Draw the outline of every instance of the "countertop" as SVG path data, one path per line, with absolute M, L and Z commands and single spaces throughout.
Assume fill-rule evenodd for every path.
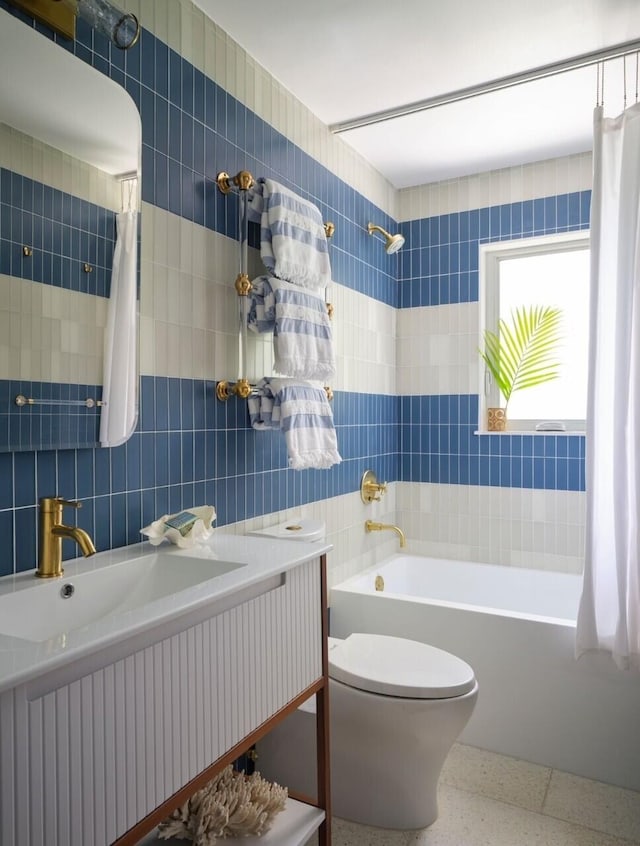
M 77 575 L 158 552 L 175 557 L 178 567 L 182 556 L 231 562 L 246 565 L 136 608 L 122 612 L 117 611 L 92 623 L 41 642 L 34 642 L 0 634 L 0 692 L 76 661 L 95 652 L 170 623 L 187 614 L 194 614 L 274 576 L 288 571 L 329 551 L 333 546 L 323 541 L 312 542 L 272 540 L 268 538 L 232 535 L 216 531 L 211 539 L 204 544 L 185 551 L 165 544 L 155 547 L 148 543 L 141 543 L 97 554 L 87 559 L 79 558 L 64 562 L 65 572 L 61 584 Z M 34 570 L 0 578 L 0 596 L 34 588 Z M 50 580 L 42 580 L 40 584 L 45 585 Z

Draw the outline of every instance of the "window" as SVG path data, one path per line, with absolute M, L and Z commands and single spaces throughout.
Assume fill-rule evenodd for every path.
M 480 345 L 486 328 L 497 333 L 499 318 L 510 322 L 512 311 L 519 306 L 551 306 L 563 309 L 562 341 L 559 353 L 561 367 L 558 379 L 516 392 L 511 397 L 508 408 L 508 430 L 533 431 L 542 421 L 561 421 L 568 431 L 583 431 L 585 427 L 587 383 L 589 289 L 589 234 L 581 231 L 571 233 L 483 245 L 480 249 Z M 490 374 L 481 362 L 480 413 L 480 430 L 486 430 L 486 408 L 505 404 Z

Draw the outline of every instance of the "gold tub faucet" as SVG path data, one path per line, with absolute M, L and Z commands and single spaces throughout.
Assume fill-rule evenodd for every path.
M 368 519 L 365 523 L 365 528 L 366 532 L 370 532 L 388 530 L 392 530 L 398 534 L 400 541 L 400 547 L 403 548 L 406 546 L 406 541 L 404 533 L 398 526 L 376 522 Z
M 62 539 L 69 538 L 76 542 L 85 557 L 95 554 L 96 550 L 92 540 L 86 531 L 78 527 L 62 524 L 64 506 L 76 508 L 83 507 L 79 501 L 67 501 L 59 497 L 46 497 L 39 500 L 40 515 L 39 520 L 39 546 L 38 565 L 35 575 L 42 578 L 60 577 L 63 573 L 62 560 Z

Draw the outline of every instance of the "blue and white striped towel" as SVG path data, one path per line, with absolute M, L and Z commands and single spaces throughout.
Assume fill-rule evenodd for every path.
M 275 370 L 282 375 L 296 378 L 326 380 L 335 376 L 336 368 L 331 325 L 323 295 L 276 278 L 263 275 L 252 281 L 251 303 L 247 320 L 248 329 L 257 333 L 273 331 L 274 358 Z
M 250 396 L 248 401 L 251 424 L 256 429 L 279 429 L 283 431 L 288 453 L 290 468 L 298 470 L 313 468 L 326 469 L 342 461 L 338 451 L 332 411 L 324 389 L 315 387 L 306 382 L 265 377 L 257 386 L 255 395 Z
M 279 278 L 306 288 L 319 289 L 331 283 L 331 272 L 326 234 L 321 214 L 317 207 L 273 180 L 261 178 L 251 191 L 249 206 L 249 220 L 260 220 L 261 232 L 261 258 L 268 271 Z

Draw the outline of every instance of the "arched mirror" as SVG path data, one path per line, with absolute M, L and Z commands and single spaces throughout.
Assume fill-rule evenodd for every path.
M 137 245 L 136 225 L 141 147 L 141 123 L 135 103 L 123 88 L 4 11 L 0 10 L 0 451 L 85 447 L 121 443 L 132 433 L 137 411 Z M 133 272 L 132 293 L 116 303 L 117 277 L 125 272 L 117 261 L 114 278 L 114 251 L 127 211 L 133 211 L 133 254 L 128 253 L 128 273 Z M 110 413 L 124 397 L 129 410 L 118 437 L 101 437 L 100 424 L 107 407 L 105 376 L 112 384 Z M 117 335 L 124 323 L 129 326 L 127 347 Z M 109 330 L 116 327 L 115 344 L 110 341 Z M 125 349 L 124 361 L 117 361 L 117 351 Z

